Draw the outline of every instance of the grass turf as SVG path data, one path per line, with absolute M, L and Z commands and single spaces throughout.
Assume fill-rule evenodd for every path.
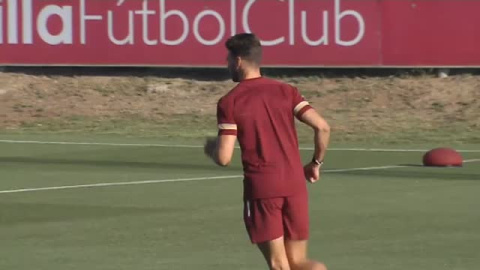
M 0 269 L 267 269 L 259 252 L 249 242 L 242 222 L 241 178 L 84 188 L 16 193 L 0 193 Z M 357 269 L 380 270 L 412 269 L 431 270 L 473 270 L 478 268 L 480 244 L 479 223 L 480 163 L 468 163 L 462 168 L 426 168 L 418 166 L 373 170 L 334 172 L 328 170 L 393 165 L 419 165 L 422 152 L 392 152 L 330 151 L 321 182 L 309 186 L 311 207 L 311 232 L 310 255 L 326 262 L 330 269 L 345 270 Z M 241 171 L 238 149 L 233 163 L 230 168 L 219 168 L 204 158 L 201 148 L 86 145 L 0 144 L 0 190 L 5 190 L 100 183 L 239 175 Z M 93 137 L 87 140 L 121 141 L 115 137 Z M 149 143 L 153 140 L 125 139 L 120 142 Z M 463 153 L 465 159 L 480 158 L 480 153 Z M 311 155 L 311 151 L 301 151 L 306 161 Z M 33 136 L 23 137 L 34 141 L 47 139 Z M 62 139 L 73 141 L 79 139 L 66 135 Z

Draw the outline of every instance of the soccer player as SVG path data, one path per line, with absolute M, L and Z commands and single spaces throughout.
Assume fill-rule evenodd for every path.
M 320 179 L 320 170 L 329 141 L 330 128 L 326 121 L 318 114 L 300 94 L 296 88 L 288 84 L 270 79 L 261 75 L 260 66 L 262 55 L 262 47 L 258 38 L 249 32 L 233 36 L 226 42 L 228 67 L 233 81 L 239 84 L 220 99 L 217 105 L 217 116 L 219 132 L 217 137 L 207 139 L 204 148 L 205 153 L 220 166 L 227 166 L 231 161 L 237 137 L 240 146 L 244 171 L 244 222 L 251 242 L 257 245 L 265 258 L 270 269 L 283 269 L 301 270 L 305 269 L 326 270 L 325 264 L 307 259 L 307 242 L 309 235 L 309 225 L 307 181 L 314 183 Z M 313 128 L 314 132 L 315 151 L 311 162 L 303 166 L 300 155 L 294 117 Z

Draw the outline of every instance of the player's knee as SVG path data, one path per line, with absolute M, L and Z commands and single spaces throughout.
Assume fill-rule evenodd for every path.
M 291 270 L 327 270 L 327 268 L 323 263 L 312 261 L 307 260 L 303 260 L 301 261 L 291 261 L 290 264 Z
M 311 269 L 312 270 L 327 270 L 327 269 L 326 265 L 322 263 L 316 262 Z
M 305 259 L 300 260 L 296 259 L 289 258 L 289 264 L 292 270 L 301 270 L 308 269 L 310 268 L 309 263 L 309 261 Z
M 287 265 L 272 265 L 270 269 L 271 270 L 290 270 L 289 266 Z
M 272 260 L 270 263 L 270 269 L 273 270 L 290 270 L 290 267 L 288 262 L 287 261 L 279 260 Z

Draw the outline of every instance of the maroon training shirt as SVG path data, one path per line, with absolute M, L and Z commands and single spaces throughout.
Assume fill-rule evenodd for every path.
M 239 142 L 242 154 L 242 162 L 244 170 L 244 199 L 270 198 L 295 195 L 306 191 L 306 183 L 299 151 L 297 135 L 295 127 L 295 117 L 299 117 L 306 111 L 312 107 L 305 101 L 296 88 L 288 84 L 262 77 L 243 81 L 218 101 L 217 115 L 219 135 L 236 135 Z

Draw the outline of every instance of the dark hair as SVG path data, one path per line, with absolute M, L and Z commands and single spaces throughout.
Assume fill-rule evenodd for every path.
M 234 57 L 241 57 L 241 58 L 256 64 L 259 65 L 262 59 L 262 48 L 260 40 L 252 33 L 240 33 L 242 34 L 237 34 L 228 39 L 225 44 L 226 47 L 232 55 Z

